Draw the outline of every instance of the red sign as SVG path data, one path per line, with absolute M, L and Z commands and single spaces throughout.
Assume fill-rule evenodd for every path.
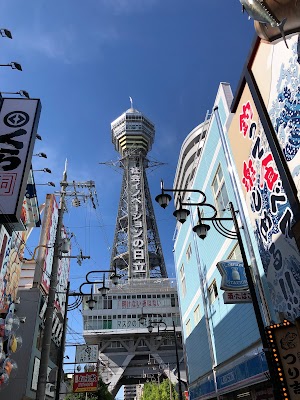
M 98 372 L 85 372 L 81 373 L 74 373 L 73 390 L 74 393 L 89 392 L 97 391 L 98 376 Z

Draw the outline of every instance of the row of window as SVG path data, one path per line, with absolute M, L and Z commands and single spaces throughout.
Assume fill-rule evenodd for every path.
M 185 275 L 184 264 L 182 264 L 179 273 L 182 295 L 184 298 L 186 294 L 186 280 Z M 240 260 L 242 260 L 242 258 L 239 246 L 236 244 L 233 249 L 228 256 L 227 259 Z M 210 286 L 208 290 L 209 296 L 209 299 L 212 299 L 211 303 L 214 301 L 217 296 L 217 288 L 215 281 L 210 285 Z M 191 245 L 189 244 L 186 254 L 189 261 L 189 259 L 192 253 Z M 216 297 L 210 296 L 211 295 L 209 294 L 213 292 L 216 293 Z

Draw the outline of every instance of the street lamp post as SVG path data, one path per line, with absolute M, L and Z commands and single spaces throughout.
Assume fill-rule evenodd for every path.
M 270 375 L 270 377 L 275 395 L 279 394 L 276 382 L 277 381 L 265 331 L 265 327 L 262 316 L 252 276 L 251 269 L 248 263 L 236 215 L 237 211 L 234 208 L 232 202 L 229 202 L 229 210 L 231 214 L 231 218 L 221 217 L 217 217 L 217 209 L 213 205 L 206 202 L 206 196 L 203 191 L 195 189 L 181 189 L 177 188 L 173 189 L 164 189 L 162 180 L 161 185 L 161 193 L 155 199 L 162 208 L 166 208 L 172 197 L 166 192 L 185 193 L 196 193 L 201 195 L 201 201 L 194 203 L 189 202 L 189 203 L 182 202 L 180 195 L 179 196 L 180 207 L 173 214 L 179 222 L 184 223 L 190 213 L 189 209 L 185 209 L 181 206 L 197 206 L 198 224 L 192 229 L 200 238 L 204 240 L 210 227 L 209 225 L 202 222 L 203 221 L 211 221 L 215 229 L 223 236 L 228 238 L 237 240 L 240 248 L 243 263 L 254 310 L 258 328 Z M 201 217 L 199 206 L 213 210 L 213 217 Z M 222 223 L 222 221 L 232 221 L 234 225 L 234 231 L 227 229 Z
M 101 281 L 92 281 L 89 279 L 89 275 L 94 273 L 109 272 L 111 273 L 110 278 L 115 286 L 117 285 L 120 277 L 115 271 L 107 270 L 94 270 L 86 273 L 86 281 L 81 284 L 78 292 L 70 292 L 70 283 L 68 282 L 67 288 L 65 294 L 66 294 L 66 298 L 64 319 L 62 337 L 60 350 L 58 364 L 58 368 L 56 385 L 55 396 L 55 400 L 59 400 L 59 398 L 63 368 L 63 364 L 65 344 L 66 331 L 67 323 L 67 312 L 75 309 L 81 305 L 82 303 L 83 296 L 88 295 L 82 291 L 83 285 L 91 285 L 99 283 L 102 283 L 102 287 L 98 290 L 101 292 L 102 296 L 106 296 L 109 289 L 105 287 L 105 278 Z M 88 305 L 91 310 L 94 308 L 97 301 L 93 298 L 92 291 L 92 286 L 91 288 L 90 298 L 86 301 Z M 68 300 L 70 296 L 78 297 L 72 304 L 68 305 Z M 104 288 L 107 289 L 104 294 Z
M 176 363 L 177 367 L 178 386 L 179 396 L 179 400 L 183 400 L 182 386 L 181 383 L 180 369 L 178 351 L 178 346 L 177 342 L 176 333 L 175 323 L 173 320 L 173 332 L 175 344 Z M 154 325 L 156 325 L 158 329 L 158 334 L 157 338 L 161 338 L 157 340 L 161 340 L 162 338 L 160 335 L 160 325 L 163 325 L 164 329 L 163 330 L 164 332 L 167 331 L 167 326 L 165 322 L 163 320 L 161 315 L 158 316 L 160 316 L 160 320 L 149 320 L 149 325 L 147 328 L 150 334 L 151 333 L 153 332 Z

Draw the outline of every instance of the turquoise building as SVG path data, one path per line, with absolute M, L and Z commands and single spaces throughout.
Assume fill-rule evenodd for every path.
M 216 265 L 223 260 L 241 260 L 241 254 L 237 241 L 223 236 L 216 231 L 212 224 L 205 240 L 201 240 L 192 229 L 198 222 L 197 206 L 187 206 L 191 213 L 184 224 L 177 223 L 174 242 L 174 255 L 182 323 L 182 330 L 186 360 L 190 400 L 215 399 L 273 399 L 271 385 L 268 379 L 268 369 L 260 338 L 252 303 L 239 302 L 234 304 L 224 303 L 221 275 Z M 203 190 L 207 198 L 207 203 L 215 205 L 219 217 L 231 217 L 227 208 L 229 200 L 233 203 L 235 210 L 239 209 L 238 217 L 244 241 L 248 259 L 256 276 L 256 287 L 264 320 L 267 326 L 274 317 L 269 307 L 264 275 L 253 235 L 247 228 L 247 216 L 243 211 L 243 205 L 234 176 L 234 166 L 230 165 L 230 157 L 226 144 L 226 123 L 230 122 L 230 106 L 233 97 L 229 83 L 221 83 L 215 101 L 214 108 L 218 106 L 218 110 L 206 116 L 206 120 L 195 128 L 186 138 L 181 148 L 174 184 L 174 188 Z M 185 203 L 198 203 L 201 199 L 197 193 L 186 192 L 181 200 Z M 212 217 L 212 210 L 199 207 L 201 217 Z M 224 223 L 227 229 L 234 230 L 232 220 Z M 221 132 L 218 126 L 216 112 L 220 119 L 222 127 Z M 179 198 L 178 193 L 174 200 L 178 207 Z

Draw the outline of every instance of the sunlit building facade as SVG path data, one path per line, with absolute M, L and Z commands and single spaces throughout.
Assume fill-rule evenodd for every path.
M 184 206 L 192 212 L 184 224 L 177 223 L 175 236 L 174 249 L 178 290 L 182 321 L 183 337 L 187 365 L 190 400 L 211 399 L 232 399 L 242 395 L 246 399 L 252 399 L 262 395 L 261 399 L 272 399 L 267 374 L 268 370 L 252 305 L 251 303 L 236 302 L 232 304 L 225 303 L 221 280 L 221 275 L 216 265 L 220 260 L 241 260 L 241 254 L 237 241 L 223 236 L 211 226 L 206 239 L 202 241 L 192 229 L 198 222 L 197 208 L 193 206 Z M 195 189 L 204 191 L 206 198 L 206 202 L 215 205 L 219 217 L 231 217 L 227 208 L 229 200 L 233 202 L 235 209 L 239 208 L 238 195 L 230 175 L 228 165 L 215 114 L 212 113 L 186 137 L 181 149 L 173 188 Z M 230 85 L 221 82 L 215 101 L 224 130 L 226 121 L 230 114 L 230 105 L 232 101 L 232 95 Z M 191 192 L 185 194 L 183 201 L 187 203 L 196 203 L 202 200 L 201 195 Z M 259 262 L 255 260 L 255 248 L 252 252 L 247 254 L 259 274 L 263 276 L 263 270 Z M 200 206 L 199 212 L 202 218 L 212 216 L 211 209 Z M 233 231 L 233 221 L 225 221 L 224 226 Z M 268 319 L 270 311 L 265 303 L 262 311 Z M 245 242 L 254 239 L 243 234 Z M 178 199 L 175 195 L 175 205 Z

